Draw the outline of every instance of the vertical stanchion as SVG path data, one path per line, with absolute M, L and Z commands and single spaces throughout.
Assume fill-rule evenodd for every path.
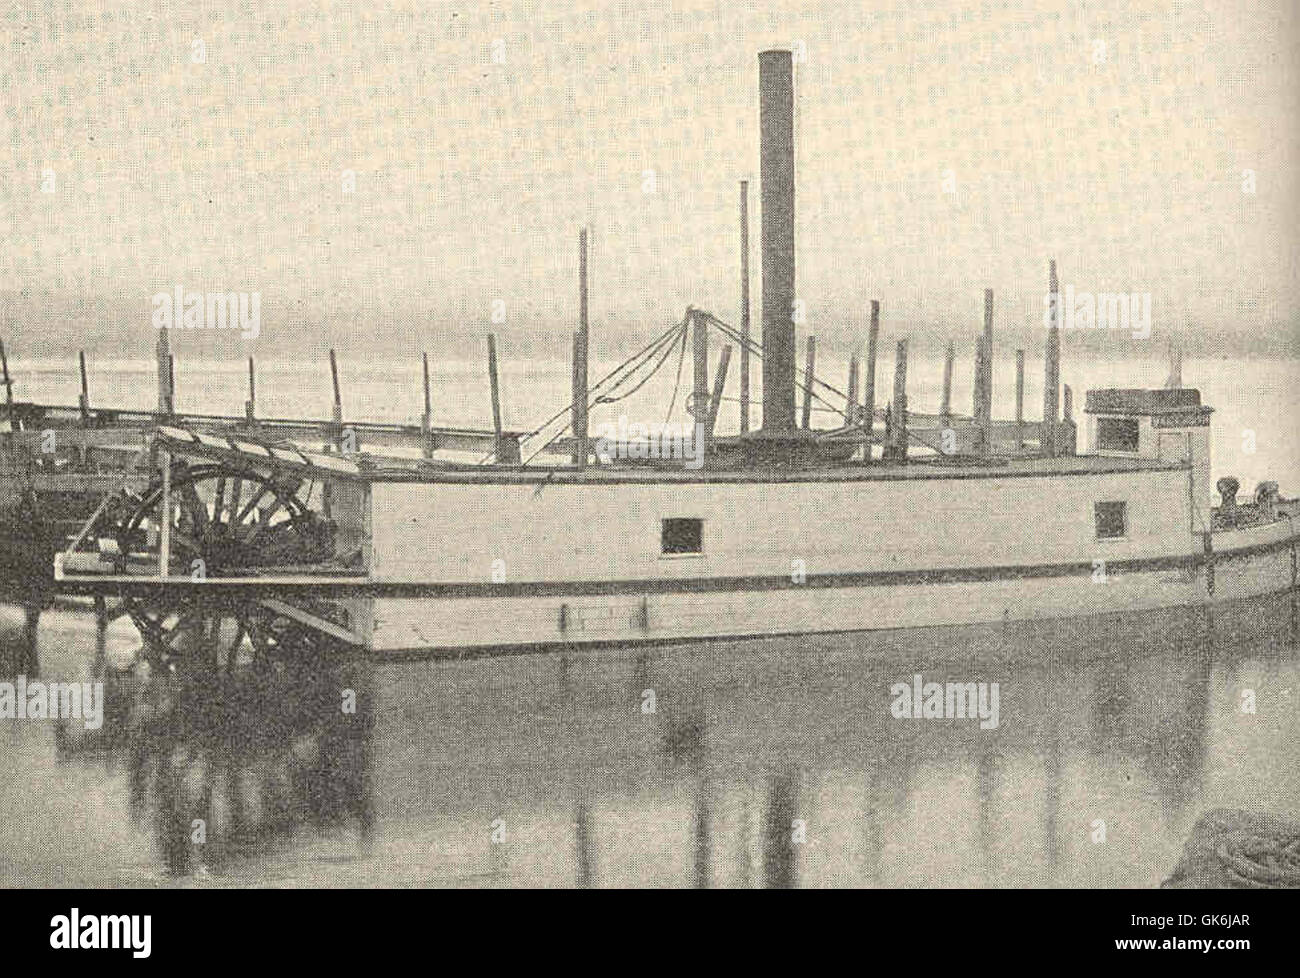
M 878 343 L 880 302 L 872 299 L 871 304 L 867 357 L 864 378 L 864 411 L 863 429 L 864 449 L 863 462 L 868 465 L 872 460 L 872 440 L 874 420 L 877 351 Z

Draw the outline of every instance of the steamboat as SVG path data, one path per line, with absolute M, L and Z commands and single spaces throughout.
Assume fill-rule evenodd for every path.
M 276 425 L 253 417 L 180 416 L 171 409 L 170 372 L 160 358 L 158 412 L 138 417 L 98 415 L 92 427 L 126 442 L 133 458 L 54 558 L 56 588 L 118 601 L 157 656 L 202 655 L 231 663 L 298 643 L 343 644 L 381 655 L 560 648 L 1009 623 L 1201 607 L 1297 589 L 1297 505 L 1267 481 L 1244 503 L 1232 478 L 1210 487 L 1211 409 L 1175 370 L 1163 388 L 1087 390 L 1078 422 L 1071 389 L 1060 381 L 1060 302 L 1045 333 L 1043 418 L 1024 417 L 1024 351 L 1017 351 L 1016 416 L 995 420 L 992 408 L 993 296 L 986 290 L 971 414 L 952 411 L 950 346 L 940 411 L 922 414 L 907 407 L 907 340 L 897 342 L 892 397 L 878 397 L 876 375 L 881 305 L 873 301 L 860 393 L 856 356 L 844 392 L 816 378 L 814 340 L 796 371 L 793 66 L 788 50 L 760 53 L 761 340 L 750 339 L 748 184 L 741 184 L 741 297 L 738 327 L 697 308 L 605 379 L 588 381 L 586 233 L 580 235 L 578 326 L 573 338 L 572 398 L 557 417 L 564 426 L 540 448 L 500 424 L 494 344 L 488 343 L 495 421 L 492 432 L 437 430 L 429 425 L 427 369 L 424 424 L 407 432 L 331 422 Z M 639 431 L 629 450 L 609 453 L 590 430 L 590 410 L 616 401 L 677 354 L 679 373 L 691 350 L 690 433 L 671 451 L 651 450 Z M 739 350 L 740 433 L 715 433 L 734 348 Z M 752 358 L 761 362 L 761 425 L 750 429 L 750 372 Z M 811 425 L 813 402 L 836 404 L 833 427 Z M 478 464 L 446 458 L 447 448 L 487 450 Z M 1048 295 L 1059 295 L 1054 262 L 1048 272 Z M 404 441 L 418 452 L 379 451 Z

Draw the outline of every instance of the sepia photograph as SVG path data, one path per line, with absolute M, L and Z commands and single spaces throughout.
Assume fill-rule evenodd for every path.
M 1144 949 L 1249 953 L 1254 904 L 1166 893 L 1300 888 L 1300 13 L 1294 0 L 783 0 L 477 0 L 7 0 L 0 26 L 0 888 L 61 891 L 22 940 L 36 947 L 147 958 L 173 925 L 114 909 L 113 892 L 145 890 L 144 908 L 235 907 L 246 892 L 459 889 L 834 889 L 1146 892 L 1089 934 L 1114 956 Z

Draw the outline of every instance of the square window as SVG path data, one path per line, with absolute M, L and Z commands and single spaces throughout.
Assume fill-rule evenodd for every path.
M 702 554 L 702 540 L 703 520 L 698 518 L 664 518 L 662 522 L 661 543 L 662 553 L 666 555 L 685 554 Z
M 1096 535 L 1098 539 L 1125 537 L 1127 532 L 1126 503 L 1121 501 L 1109 501 L 1095 503 L 1095 513 Z
M 1139 424 L 1136 418 L 1121 418 L 1103 417 L 1098 419 L 1098 445 L 1101 450 L 1137 453 L 1139 449 Z

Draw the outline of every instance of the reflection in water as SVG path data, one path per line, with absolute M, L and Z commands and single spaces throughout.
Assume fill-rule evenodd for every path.
M 140 683 L 133 704 L 118 721 L 126 732 L 131 812 L 137 819 L 151 819 L 162 858 L 170 874 L 186 874 L 199 866 L 216 873 L 289 841 L 301 825 L 319 829 L 354 822 L 364 847 L 374 822 L 369 753 L 373 720 L 373 692 L 368 663 L 330 662 L 313 656 L 277 668 L 217 669 L 201 665 L 156 671 Z
M 764 816 L 763 864 L 765 886 L 769 888 L 791 888 L 796 882 L 795 828 L 796 808 L 796 778 L 792 769 L 780 773 L 769 775 L 767 783 L 767 800 Z
M 1061 843 L 1059 832 L 1062 771 L 1062 756 L 1059 713 L 1054 703 L 1048 714 L 1048 731 L 1044 750 L 1045 760 L 1045 781 L 1043 811 L 1044 854 L 1047 866 L 1048 885 L 1056 885 L 1060 877 Z
M 984 869 L 988 877 L 994 878 L 999 874 L 994 834 L 995 827 L 998 823 L 995 810 L 998 772 L 998 757 L 995 744 L 991 739 L 985 738 L 977 742 L 976 749 L 978 808 L 978 846 L 984 860 Z
M 106 683 L 106 723 L 95 736 L 53 725 L 55 756 L 82 769 L 108 812 L 117 806 L 148 832 L 139 860 L 187 881 L 223 877 L 252 882 L 289 875 L 294 884 L 676 886 L 927 885 L 1158 885 L 1197 818 L 1207 807 L 1252 806 L 1283 812 L 1300 809 L 1300 780 L 1294 764 L 1300 717 L 1283 706 L 1244 721 L 1236 707 L 1240 684 L 1280 691 L 1300 683 L 1289 597 L 1207 620 L 1199 612 L 1123 623 L 1026 627 L 705 645 L 654 650 L 373 664 L 305 654 L 262 668 L 115 671 L 106 665 L 103 631 L 85 638 L 84 659 Z M 999 682 L 1002 692 L 1001 724 L 990 731 L 963 720 L 899 720 L 889 715 L 889 686 L 918 672 L 928 679 Z M 11 783 L 42 776 L 41 752 L 26 728 L 0 728 L 18 742 L 0 755 L 0 775 Z M 48 823 L 52 834 L 69 839 L 88 829 L 34 791 L 25 808 L 0 806 L 3 819 Z M 93 756 L 120 758 L 123 777 L 89 764 Z M 1094 845 L 1090 825 L 1103 817 L 1113 841 Z M 88 827 L 108 833 L 112 816 Z

